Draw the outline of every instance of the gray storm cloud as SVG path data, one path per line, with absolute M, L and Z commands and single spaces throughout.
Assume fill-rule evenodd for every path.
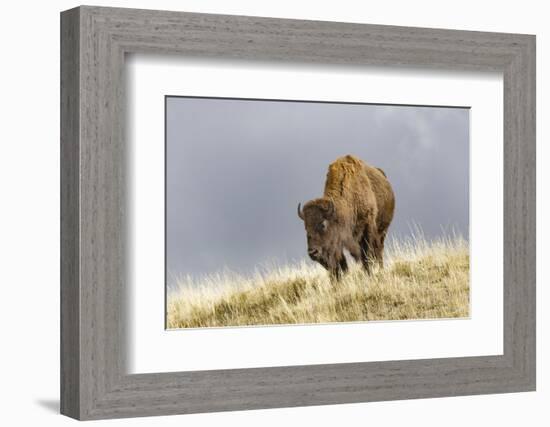
M 352 154 L 385 171 L 396 193 L 396 211 L 394 221 L 390 227 L 389 239 L 409 236 L 413 225 L 418 225 L 429 240 L 452 228 L 467 238 L 469 226 L 469 109 L 462 108 L 371 105 L 186 98 L 168 97 L 166 115 L 167 144 L 166 182 L 166 208 L 167 268 L 169 275 L 188 274 L 194 276 L 218 271 L 226 267 L 237 272 L 247 272 L 266 262 L 285 262 L 304 258 L 306 254 L 305 234 L 302 223 L 296 214 L 297 203 L 321 196 L 328 165 L 341 155 Z

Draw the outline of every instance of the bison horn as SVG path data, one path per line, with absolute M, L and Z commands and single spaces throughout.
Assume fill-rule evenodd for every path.
M 304 215 L 302 210 L 301 209 L 301 203 L 299 203 L 298 206 L 297 211 L 298 215 L 300 218 L 300 219 L 304 220 Z

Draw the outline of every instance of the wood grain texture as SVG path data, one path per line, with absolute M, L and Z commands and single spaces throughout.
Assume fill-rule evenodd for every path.
M 61 389 L 62 413 L 78 419 L 93 419 L 298 406 L 535 390 L 535 36 L 507 34 L 218 15 L 92 7 L 85 6 L 62 13 L 62 91 L 61 95 L 62 217 L 62 368 Z M 124 54 L 129 53 L 173 54 L 200 57 L 290 62 L 294 64 L 315 63 L 351 67 L 383 65 L 460 70 L 502 71 L 504 78 L 504 262 L 504 355 L 497 356 L 244 369 L 128 375 L 126 369 L 126 293 L 130 278 L 127 263 L 128 237 L 126 219 L 128 166 L 126 162 Z
M 79 10 L 72 10 L 65 13 L 61 22 L 61 108 L 60 112 L 61 122 L 60 137 L 61 135 L 60 162 L 62 166 L 60 183 L 62 196 L 60 209 L 61 249 L 61 293 L 60 297 L 61 319 L 60 353 L 61 357 L 60 381 L 61 391 L 61 412 L 73 417 L 78 417 L 80 412 L 80 387 L 79 376 L 80 370 L 79 321 L 80 317 L 79 258 L 79 144 L 79 98 L 80 94 L 79 69 Z

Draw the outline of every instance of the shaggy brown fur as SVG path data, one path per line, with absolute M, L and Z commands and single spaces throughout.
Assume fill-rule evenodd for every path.
M 304 222 L 307 235 L 308 253 L 311 258 L 321 264 L 337 279 L 348 269 L 344 252 L 346 248 L 355 260 L 362 263 L 366 271 L 370 273 L 371 263 L 376 261 L 383 267 L 384 241 L 394 213 L 395 201 L 394 194 L 390 184 L 382 170 L 368 165 L 356 157 L 349 155 L 338 159 L 329 166 L 325 185 L 324 196 L 307 202 L 301 211 L 298 204 L 298 214 Z

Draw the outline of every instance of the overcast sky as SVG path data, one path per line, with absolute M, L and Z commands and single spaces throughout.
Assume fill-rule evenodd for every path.
M 469 110 L 464 108 L 423 107 L 213 99 L 200 99 L 169 97 L 167 101 L 166 229 L 168 275 L 200 275 L 219 271 L 225 267 L 245 274 L 261 263 L 291 261 L 306 257 L 306 239 L 303 224 L 296 214 L 297 204 L 322 195 L 328 165 L 341 155 L 352 154 L 385 171 L 396 195 L 395 217 L 389 229 L 389 239 L 411 235 L 411 224 L 418 224 L 429 239 L 442 234 L 442 228 L 454 227 L 467 238 L 469 225 Z

